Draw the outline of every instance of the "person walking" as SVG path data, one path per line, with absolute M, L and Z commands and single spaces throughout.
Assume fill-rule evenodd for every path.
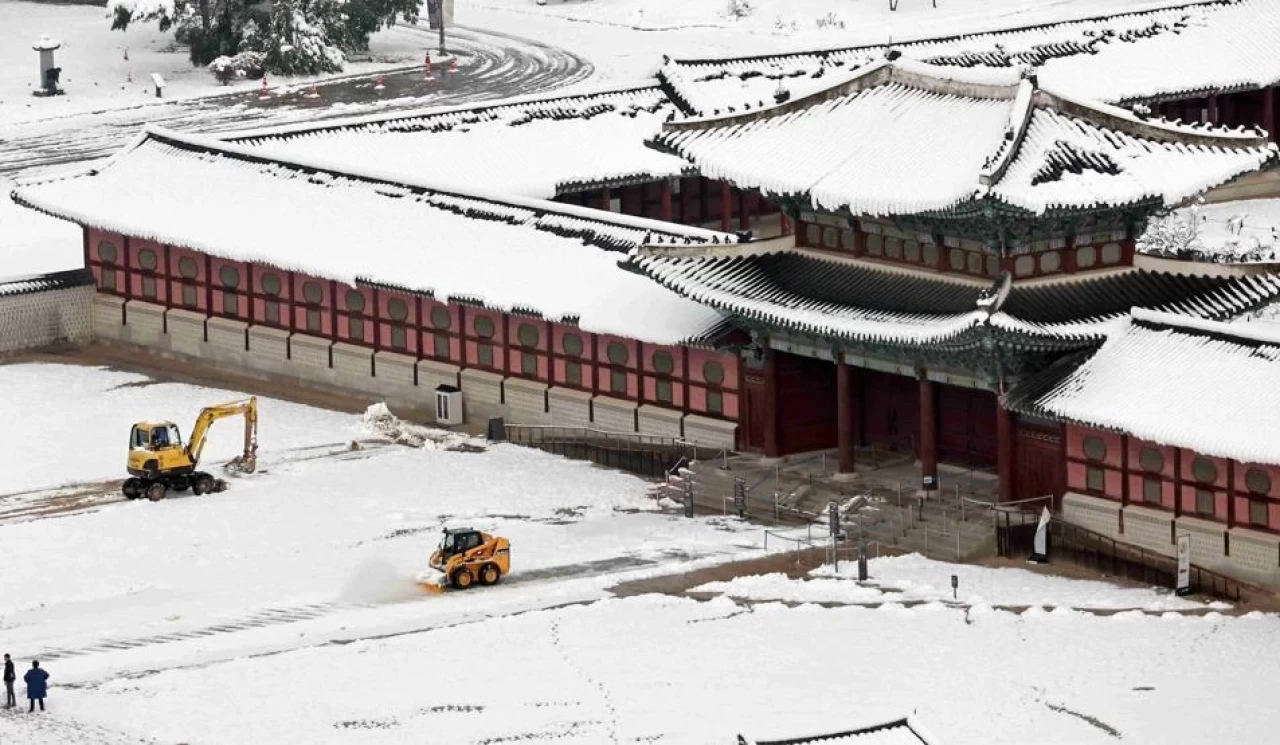
M 6 695 L 6 699 L 5 708 L 11 708 L 17 705 L 14 690 L 14 684 L 16 680 L 16 675 L 14 665 L 8 653 L 4 654 L 3 679 Z
M 34 712 L 37 700 L 39 703 L 41 711 L 45 711 L 44 701 L 47 691 L 47 681 L 49 674 L 44 670 L 40 668 L 38 660 L 33 660 L 31 669 L 24 674 L 24 681 L 27 686 L 27 693 L 30 703 L 29 712 Z

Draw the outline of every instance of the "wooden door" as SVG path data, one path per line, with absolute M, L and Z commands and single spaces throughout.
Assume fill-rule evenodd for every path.
M 918 430 L 919 384 L 914 378 L 864 369 L 859 377 L 859 393 L 863 418 L 863 430 L 867 442 L 875 447 L 905 453 L 914 453 Z
M 996 420 L 997 400 L 993 393 L 983 390 L 947 385 L 938 385 L 939 459 L 944 462 L 967 467 L 987 468 L 995 465 L 997 458 L 996 433 Z
M 745 440 L 744 447 L 753 450 L 764 450 L 765 430 L 767 408 L 765 378 L 761 370 L 749 370 L 744 373 L 744 395 L 747 403 L 743 408 L 744 422 L 742 423 Z
M 785 353 L 777 353 L 777 399 L 779 427 L 779 447 L 782 455 L 836 447 L 837 441 L 836 367 L 833 362 Z
M 1054 510 L 1058 509 L 1060 500 L 1065 490 L 1065 465 L 1063 445 L 1063 429 L 1060 424 L 1045 422 L 1028 422 L 1019 420 L 1016 424 L 1015 445 L 1014 501 L 1048 495 L 1054 496 Z

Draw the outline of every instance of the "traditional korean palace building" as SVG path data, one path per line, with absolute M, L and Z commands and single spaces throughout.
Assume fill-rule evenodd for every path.
M 1126 541 L 1172 553 L 1174 533 L 1193 531 L 1196 562 L 1280 582 L 1280 400 L 1268 394 L 1280 372 L 1280 337 L 1242 320 L 1280 299 L 1276 268 L 1176 261 L 1143 255 L 1137 244 L 1151 217 L 1212 190 L 1266 189 L 1276 160 L 1272 130 L 1280 9 L 1240 0 L 943 40 L 740 60 L 668 61 L 653 84 L 590 94 L 534 97 L 459 108 L 363 117 L 208 138 L 151 129 L 113 159 L 84 174 L 23 184 L 15 201 L 84 226 L 84 261 L 96 284 L 94 333 L 98 340 L 305 385 L 356 390 L 429 417 L 438 384 L 461 388 L 469 421 L 502 414 L 509 423 L 569 425 L 673 437 L 773 458 L 834 449 L 840 472 L 853 476 L 863 447 L 897 451 L 918 461 L 923 491 L 940 487 L 939 462 L 993 471 L 1004 501 L 1051 494 L 1066 518 Z M 1229 52 L 1233 63 L 1203 62 Z

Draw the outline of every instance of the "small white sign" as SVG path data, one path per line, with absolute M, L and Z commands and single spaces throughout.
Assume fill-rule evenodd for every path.
M 1178 535 L 1177 544 L 1177 567 L 1176 590 L 1177 594 L 1188 594 L 1190 590 L 1190 565 L 1191 543 L 1189 534 Z

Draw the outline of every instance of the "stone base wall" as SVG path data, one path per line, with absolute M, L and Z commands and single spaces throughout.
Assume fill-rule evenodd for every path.
M 92 285 L 37 292 L 0 296 L 0 353 L 63 343 L 79 344 L 91 340 L 94 331 L 95 293 Z M 107 319 L 111 315 L 107 309 Z
M 636 432 L 636 414 L 637 406 L 634 402 L 602 396 L 596 396 L 593 401 L 593 428 L 612 432 L 631 433 Z
M 463 396 L 464 415 L 467 422 L 481 424 L 485 422 L 491 417 L 502 415 L 502 395 L 503 377 L 497 374 L 481 370 L 463 369 L 459 374 Z
M 385 401 L 396 413 L 422 420 L 434 420 L 436 386 L 447 385 L 462 389 L 465 420 L 470 425 L 484 425 L 491 416 L 503 416 L 508 423 L 593 428 L 607 431 L 686 439 L 706 448 L 733 448 L 737 424 L 699 416 L 572 389 L 551 387 L 541 383 L 404 355 L 343 343 L 333 343 L 324 338 L 195 313 L 100 294 L 92 299 L 87 317 L 96 341 L 142 348 L 158 356 L 223 367 L 252 378 L 295 383 L 300 386 Z
M 1170 513 L 1135 505 L 1124 507 L 1115 501 L 1068 492 L 1063 499 L 1062 519 L 1067 522 L 1167 556 L 1176 556 L 1175 535 L 1189 535 L 1191 542 L 1191 560 L 1194 565 L 1254 584 L 1280 588 L 1280 535 L 1265 533 L 1245 528 L 1228 529 L 1225 524 L 1189 516 L 1176 517 Z M 1124 528 L 1123 534 L 1118 530 L 1122 519 Z
M 559 426 L 591 428 L 591 405 L 592 397 L 590 393 L 566 388 L 551 388 L 548 392 L 549 420 Z
M 507 423 L 536 425 L 551 423 L 546 408 L 546 401 L 548 386 L 544 383 L 508 377 L 504 382 L 505 399 L 504 418 Z
M 1121 538 L 1120 529 L 1121 503 L 1113 501 L 1069 492 L 1064 495 L 1062 506 L 1062 517 L 1067 522 L 1112 538 Z

